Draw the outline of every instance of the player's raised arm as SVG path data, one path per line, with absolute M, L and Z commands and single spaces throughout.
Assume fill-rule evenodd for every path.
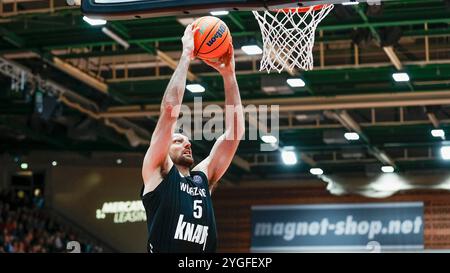
M 152 135 L 151 142 L 143 161 L 142 174 L 145 186 L 145 192 L 149 192 L 156 188 L 161 181 L 164 173 L 169 171 L 173 164 L 168 154 L 170 145 L 172 141 L 172 137 L 180 111 L 181 106 L 184 93 L 187 74 L 190 62 L 193 58 L 194 44 L 193 38 L 194 34 L 198 29 L 194 29 L 190 24 L 186 29 L 182 38 L 183 48 L 183 52 L 177 67 L 166 89 L 161 103 L 160 116 L 155 129 Z
M 222 76 L 224 81 L 225 99 L 225 110 L 230 112 L 226 113 L 225 128 L 225 132 L 216 141 L 208 157 L 198 165 L 195 169 L 202 171 L 206 174 L 208 178 L 210 191 L 212 190 L 219 179 L 221 178 L 228 168 L 234 156 L 240 141 L 245 132 L 245 124 L 242 105 L 238 86 L 235 73 L 235 69 L 234 52 L 232 44 L 230 44 L 230 49 L 227 55 L 219 62 L 212 62 L 205 60 L 206 63 L 216 69 Z

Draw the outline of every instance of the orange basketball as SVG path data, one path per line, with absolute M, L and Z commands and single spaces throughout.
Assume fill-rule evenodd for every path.
M 194 55 L 202 59 L 209 59 L 207 60 L 215 59 L 220 57 L 226 53 L 232 40 L 230 32 L 227 26 L 223 21 L 216 17 L 210 16 L 206 16 L 197 19 L 194 23 L 194 28 L 199 27 L 200 29 L 196 33 L 194 37 L 194 42 L 195 48 Z

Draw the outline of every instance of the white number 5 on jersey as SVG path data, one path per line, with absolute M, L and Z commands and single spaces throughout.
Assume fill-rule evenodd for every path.
M 201 203 L 202 205 L 202 200 L 194 200 L 193 208 L 194 210 L 193 214 L 194 218 L 198 219 L 202 217 L 202 208 Z

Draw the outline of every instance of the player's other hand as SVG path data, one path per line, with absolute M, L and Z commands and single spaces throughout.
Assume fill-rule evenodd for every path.
M 235 73 L 235 71 L 234 48 L 232 43 L 231 42 L 228 51 L 220 58 L 216 61 L 210 60 L 203 60 L 204 62 L 215 69 L 223 76 L 224 76 Z
M 187 56 L 192 60 L 195 58 L 194 53 L 195 46 L 194 45 L 194 37 L 195 33 L 199 30 L 199 26 L 194 28 L 193 24 L 189 24 L 186 28 L 184 34 L 182 38 L 183 50 L 183 55 Z

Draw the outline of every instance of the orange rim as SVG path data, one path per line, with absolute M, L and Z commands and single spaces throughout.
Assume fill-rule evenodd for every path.
M 311 8 L 312 7 L 302 7 L 300 8 L 293 8 L 277 9 L 273 10 L 277 12 L 279 11 L 290 12 L 296 12 L 303 13 L 308 12 Z M 314 10 L 314 11 L 322 9 L 330 5 L 328 4 L 323 4 L 321 5 L 317 5 L 312 8 Z

